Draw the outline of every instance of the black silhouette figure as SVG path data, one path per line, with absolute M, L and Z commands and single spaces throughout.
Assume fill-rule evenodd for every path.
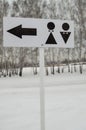
M 68 32 L 68 31 L 70 27 L 68 23 L 63 23 L 62 28 L 65 32 L 60 32 L 63 39 L 65 43 L 66 44 L 68 40 L 71 33 L 72 32 Z
M 49 22 L 47 25 L 47 29 L 48 28 L 50 33 L 48 38 L 46 42 L 46 44 L 57 44 L 53 35 L 52 32 L 54 32 L 53 28 L 54 29 L 55 28 L 55 24 L 53 22 Z

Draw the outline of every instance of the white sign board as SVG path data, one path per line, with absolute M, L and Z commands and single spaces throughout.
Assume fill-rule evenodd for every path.
M 3 20 L 3 46 L 10 47 L 52 47 L 73 48 L 74 46 L 74 25 L 73 21 L 65 20 L 60 20 L 46 19 L 42 19 L 26 18 L 8 17 L 4 17 Z

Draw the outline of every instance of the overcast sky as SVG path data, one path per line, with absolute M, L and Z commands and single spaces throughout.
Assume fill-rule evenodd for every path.
M 12 3 L 13 0 L 6 0 L 10 3 Z

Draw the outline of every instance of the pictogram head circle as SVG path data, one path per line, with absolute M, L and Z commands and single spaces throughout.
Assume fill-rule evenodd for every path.
M 62 27 L 64 31 L 65 29 L 65 31 L 69 30 L 69 26 L 70 27 L 68 23 L 63 23 Z
M 47 26 L 49 30 L 53 30 L 55 28 L 55 24 L 53 22 L 49 22 L 47 25 Z

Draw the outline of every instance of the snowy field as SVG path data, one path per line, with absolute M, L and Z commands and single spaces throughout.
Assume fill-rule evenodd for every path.
M 83 74 L 79 74 L 78 72 L 73 74 L 69 73 L 63 73 L 54 75 L 45 76 L 45 116 L 46 130 L 86 130 L 86 72 L 83 72 Z M 40 89 L 40 83 L 39 76 L 33 76 L 32 71 L 32 70 L 28 68 L 24 70 L 23 77 L 15 77 L 17 76 L 10 78 L 11 77 L 4 78 L 0 78 L 0 130 L 40 130 L 40 93 L 39 95 Z

